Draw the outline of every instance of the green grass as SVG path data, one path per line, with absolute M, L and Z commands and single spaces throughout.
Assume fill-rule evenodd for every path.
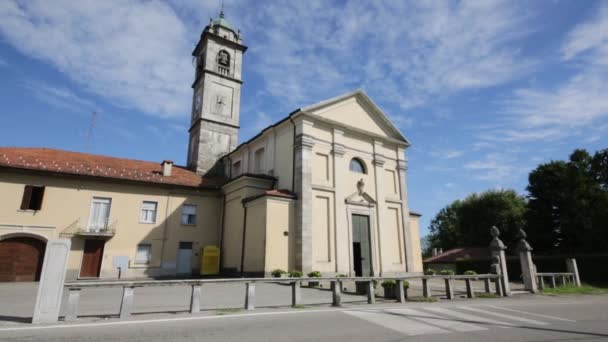
M 486 292 L 477 294 L 475 295 L 479 298 L 499 298 L 501 297 L 494 293 L 484 293 Z
M 542 294 L 549 295 L 555 295 L 576 294 L 597 295 L 604 294 L 608 294 L 608 288 L 604 287 L 597 287 L 589 285 L 584 284 L 580 287 L 572 286 L 559 286 L 555 288 L 546 288 L 541 291 Z
M 416 296 L 414 297 L 409 297 L 408 296 L 407 301 L 414 302 L 436 302 L 439 300 L 435 297 L 427 297 L 429 298 L 422 296 Z
M 230 308 L 228 309 L 222 309 L 217 311 L 216 314 L 217 315 L 225 315 L 230 314 L 237 313 L 242 311 L 242 309 L 236 308 Z

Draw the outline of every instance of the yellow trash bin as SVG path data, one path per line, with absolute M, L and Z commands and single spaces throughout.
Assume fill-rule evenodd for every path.
M 218 275 L 220 266 L 219 264 L 220 258 L 220 249 L 216 246 L 207 246 L 202 249 L 201 258 L 201 262 L 200 275 Z

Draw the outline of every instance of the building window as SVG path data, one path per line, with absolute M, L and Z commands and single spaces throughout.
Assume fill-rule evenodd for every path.
M 196 205 L 188 204 L 184 204 L 182 208 L 181 223 L 181 224 L 186 225 L 195 225 L 196 223 Z
M 108 228 L 108 224 L 111 205 L 111 198 L 106 198 L 94 197 L 91 204 L 90 214 L 89 219 L 88 230 L 94 232 L 98 232 L 102 230 L 106 230 Z
M 135 258 L 135 263 L 138 264 L 149 264 L 151 259 L 151 244 L 138 244 L 137 246 L 137 250 Z
M 366 170 L 365 165 L 362 160 L 361 160 L 357 158 L 353 158 L 350 162 L 350 171 L 358 173 L 366 174 L 367 173 Z
M 264 148 L 257 149 L 254 155 L 255 160 L 254 163 L 255 168 L 254 173 L 258 174 L 262 174 L 264 173 L 265 165 L 265 152 Z
M 157 209 L 157 202 L 149 201 L 143 201 L 140 216 L 140 222 L 143 223 L 155 223 L 156 221 Z
M 44 194 L 45 188 L 44 186 L 40 186 L 26 185 L 24 189 L 21 206 L 21 210 L 40 210 L 41 208 L 43 198 Z
M 241 161 L 236 161 L 238 162 L 233 163 L 232 168 L 232 177 L 235 177 L 240 175 L 241 173 Z

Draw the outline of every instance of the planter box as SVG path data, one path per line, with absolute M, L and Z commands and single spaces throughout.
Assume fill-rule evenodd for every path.
M 319 286 L 319 282 L 315 281 L 309 281 L 308 284 L 309 287 L 317 287 Z

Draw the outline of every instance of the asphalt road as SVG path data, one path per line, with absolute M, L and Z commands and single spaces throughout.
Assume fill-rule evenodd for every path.
M 251 311 L 207 311 L 199 315 L 179 314 L 144 314 L 127 321 L 115 319 L 96 320 L 84 318 L 74 323 L 64 323 L 46 326 L 5 326 L 0 329 L 0 341 L 176 341 L 350 341 L 522 341 L 608 341 L 608 296 L 566 296 L 554 297 L 525 295 L 502 299 L 487 299 L 444 301 L 436 303 L 381 304 L 377 305 L 353 304 L 337 309 L 325 306 L 315 306 L 298 309 L 266 309 Z

